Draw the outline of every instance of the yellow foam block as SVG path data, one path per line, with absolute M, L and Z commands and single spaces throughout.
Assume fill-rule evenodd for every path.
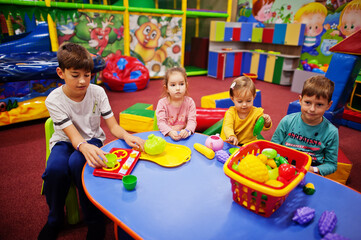
M 215 100 L 222 99 L 230 98 L 228 90 L 224 92 L 218 93 L 210 95 L 204 96 L 201 99 L 201 107 L 204 108 L 216 108 L 216 105 Z
M 120 113 L 119 116 L 119 125 L 125 129 L 125 130 L 138 133 L 139 132 L 153 131 L 153 118 L 146 117 L 137 115 Z
M 337 171 L 332 174 L 326 176 L 326 178 L 328 178 L 332 180 L 336 181 L 342 184 L 346 184 L 346 182 L 350 174 L 352 166 L 352 164 L 344 163 L 342 163 L 338 162 L 337 167 Z
M 220 100 L 231 101 L 230 98 L 229 91 L 224 91 L 226 92 L 222 92 L 214 94 L 203 96 L 201 99 L 201 107 L 204 108 L 217 108 L 216 104 L 216 100 Z M 260 93 L 260 89 L 256 89 L 257 95 L 256 94 L 255 105 L 256 107 L 258 103 L 261 107 Z M 225 104 L 221 104 L 223 105 Z M 223 107 L 225 106 L 221 106 Z

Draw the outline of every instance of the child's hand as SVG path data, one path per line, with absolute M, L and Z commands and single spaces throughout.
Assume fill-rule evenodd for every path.
M 238 144 L 238 140 L 236 136 L 233 135 L 229 137 L 226 139 L 226 142 L 228 142 L 232 144 L 237 146 Z
M 140 138 L 130 134 L 126 134 L 124 137 L 125 142 L 130 146 L 139 151 L 144 151 L 144 148 L 145 140 L 144 140 Z
M 272 122 L 271 117 L 267 114 L 263 114 L 263 117 L 265 121 L 264 125 L 267 129 L 268 128 L 270 127 Z
M 177 131 L 173 130 L 168 133 L 168 134 L 173 140 L 177 141 L 181 139 L 181 137 L 178 133 Z
M 190 132 L 185 129 L 184 129 L 180 131 L 179 136 L 183 139 L 187 138 L 191 133 L 192 132 Z
M 102 159 L 106 159 L 105 155 L 106 153 L 101 150 L 101 149 L 94 145 L 86 143 L 79 145 L 79 150 L 84 156 L 88 163 L 90 167 L 97 168 L 102 167 L 106 167 L 106 165 L 103 161 Z

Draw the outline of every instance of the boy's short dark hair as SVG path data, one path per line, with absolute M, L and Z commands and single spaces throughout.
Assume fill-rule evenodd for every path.
M 57 57 L 60 69 L 64 70 L 67 69 L 73 68 L 74 69 L 83 69 L 87 71 L 92 71 L 94 67 L 94 64 L 93 59 L 89 52 L 82 46 L 74 43 L 68 42 L 64 42 L 66 43 L 61 44 L 57 53 Z
M 332 98 L 332 96 L 334 89 L 334 82 L 323 76 L 317 75 L 318 76 L 313 76 L 306 80 L 303 86 L 302 94 L 302 98 L 304 95 L 309 96 L 316 96 L 316 98 L 318 98 L 322 97 L 329 100 L 327 101 L 330 102 Z

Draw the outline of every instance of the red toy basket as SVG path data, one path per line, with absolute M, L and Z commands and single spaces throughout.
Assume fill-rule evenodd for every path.
M 301 182 L 308 170 L 311 164 L 311 158 L 308 154 L 277 144 L 264 140 L 257 140 L 245 145 L 231 155 L 224 165 L 224 171 L 227 176 L 230 177 L 232 188 L 233 200 L 242 206 L 255 213 L 262 216 L 267 217 L 271 216 L 283 203 L 293 189 Z M 274 149 L 283 157 L 287 158 L 289 163 L 295 166 L 297 173 L 289 182 L 281 187 L 273 187 L 247 177 L 232 168 L 233 164 L 239 164 L 243 157 L 249 154 L 256 154 L 261 152 L 266 148 L 270 148 Z

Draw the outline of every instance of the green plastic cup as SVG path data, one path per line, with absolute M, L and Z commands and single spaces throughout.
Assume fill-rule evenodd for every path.
M 112 153 L 108 153 L 110 154 L 106 154 L 105 156 L 107 159 L 107 163 L 105 160 L 104 162 L 107 166 L 109 168 L 114 168 L 114 167 L 117 163 L 117 155 Z
M 124 187 L 128 190 L 129 190 L 129 191 L 134 189 L 137 183 L 137 177 L 133 175 L 126 175 L 125 177 L 124 175 L 122 179 Z

